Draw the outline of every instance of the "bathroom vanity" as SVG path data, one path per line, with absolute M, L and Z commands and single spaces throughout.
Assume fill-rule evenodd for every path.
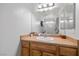
M 51 6 L 48 4 L 47 5 L 46 3 L 47 7 L 44 7 L 46 8 L 49 10 L 44 10 L 44 8 L 43 6 L 41 9 L 44 11 L 42 11 L 41 12 L 38 7 L 37 9 L 39 10 L 39 11 L 38 11 L 34 14 L 37 14 L 36 18 L 38 19 L 33 19 L 31 18 L 32 22 L 31 20 L 31 31 L 29 32 L 33 32 L 30 34 L 34 34 L 36 35 L 32 35 L 26 34 L 28 35 L 22 35 L 20 36 L 21 44 L 21 55 L 24 56 L 78 56 L 79 54 L 79 49 L 78 45 L 79 47 L 79 41 L 75 38 L 70 37 L 72 36 L 66 36 L 73 33 L 74 35 L 75 26 L 76 22 L 75 24 L 76 17 L 75 19 L 75 5 L 74 3 L 68 4 L 63 4 L 55 3 L 55 4 Z M 43 34 L 45 34 L 46 32 L 47 36 L 43 35 L 42 36 L 38 35 L 39 33 L 38 34 L 35 32 L 39 32 Z M 40 3 L 42 4 L 38 4 L 38 6 L 41 5 L 41 6 L 46 5 L 44 4 Z M 50 7 L 54 7 L 54 9 L 52 8 L 50 11 L 49 8 Z M 31 15 L 31 17 L 34 17 L 34 16 Z M 62 35 L 60 34 L 63 33 Z M 52 35 L 47 35 L 50 34 Z M 69 31 L 66 31 L 67 30 Z M 36 33 L 33 33 L 34 32 Z M 65 34 L 67 35 L 64 35 Z
M 70 36 L 61 35 L 57 35 L 51 36 L 53 35 L 46 37 L 32 36 L 31 37 L 28 35 L 22 35 L 20 36 L 21 44 L 21 55 L 24 56 L 78 56 L 79 55 L 79 51 L 77 50 L 79 50 L 78 43 L 79 41 L 74 39 L 75 38 L 71 38 Z

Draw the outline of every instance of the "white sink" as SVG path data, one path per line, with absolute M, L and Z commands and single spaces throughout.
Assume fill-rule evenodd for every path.
M 51 37 L 49 37 L 39 36 L 38 35 L 37 40 L 46 41 L 48 41 L 55 40 Z

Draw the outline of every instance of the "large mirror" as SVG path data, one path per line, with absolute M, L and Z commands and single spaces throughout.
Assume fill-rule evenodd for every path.
M 32 32 L 38 32 L 43 33 L 44 32 L 48 34 L 60 34 L 62 30 L 63 32 L 64 30 L 63 34 L 65 31 L 66 30 L 72 30 L 73 29 L 74 31 L 75 27 L 75 15 L 74 17 L 75 13 L 74 15 L 75 11 L 75 4 L 73 3 L 38 3 L 34 6 L 37 6 L 35 8 L 35 12 L 34 13 L 36 17 L 36 19 L 35 21 L 32 16 L 32 20 Z

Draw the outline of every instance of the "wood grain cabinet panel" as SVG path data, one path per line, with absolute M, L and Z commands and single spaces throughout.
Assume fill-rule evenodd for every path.
M 21 41 L 22 47 L 29 47 L 29 41 Z
M 22 48 L 22 51 L 21 52 L 22 56 L 29 56 L 29 48 Z
M 46 52 L 43 52 L 43 56 L 55 56 L 55 54 L 50 53 Z
M 31 50 L 30 53 L 31 51 L 31 56 L 41 56 L 41 52 L 37 50 Z
M 62 56 L 60 55 L 65 56 L 77 56 L 79 53 L 79 49 L 78 49 L 74 47 L 64 46 L 66 45 L 63 46 L 59 44 L 56 44 L 52 43 L 52 44 L 40 42 L 35 41 L 21 40 L 21 44 L 22 48 L 21 53 L 22 56 L 57 56 L 55 55 L 60 56 L 58 55 Z M 21 38 L 23 38 L 22 36 Z
M 78 57 L 79 55 L 79 47 L 78 49 Z
M 75 56 L 77 51 L 77 50 L 73 48 L 61 47 L 60 48 L 60 55 L 67 56 Z
M 33 48 L 41 48 L 43 50 L 49 50 L 56 51 L 56 46 L 49 44 L 36 42 L 32 42 L 31 45 Z

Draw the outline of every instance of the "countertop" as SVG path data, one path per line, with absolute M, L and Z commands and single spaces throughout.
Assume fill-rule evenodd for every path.
M 46 39 L 38 39 L 38 36 L 30 36 L 32 37 L 28 36 L 23 36 L 22 34 L 21 39 L 21 40 L 30 41 L 39 42 L 46 43 L 55 44 L 62 45 L 63 47 L 63 45 L 71 47 L 76 47 L 77 49 L 77 40 L 70 38 L 66 38 L 66 39 L 59 37 L 54 37 L 56 36 L 52 37 L 48 37 L 49 39 L 50 40 Z

